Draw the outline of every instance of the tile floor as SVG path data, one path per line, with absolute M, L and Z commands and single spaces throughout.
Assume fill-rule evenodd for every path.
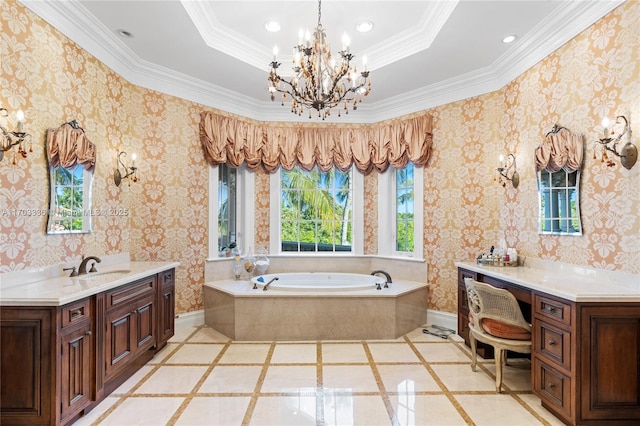
M 194 327 L 177 327 L 176 334 L 160 353 L 100 404 L 73 425 L 271 425 L 275 426 L 294 425 L 556 425 L 563 424 L 542 407 L 538 398 L 531 393 L 529 360 L 515 360 L 507 366 L 504 375 L 505 393 L 495 394 L 493 361 L 480 362 L 477 372 L 471 372 L 469 351 L 455 334 L 447 340 L 424 334 L 421 327 L 396 340 L 374 341 L 236 342 L 206 326 Z

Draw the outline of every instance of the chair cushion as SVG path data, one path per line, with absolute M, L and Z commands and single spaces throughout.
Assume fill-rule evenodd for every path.
M 482 322 L 482 328 L 486 333 L 499 338 L 514 340 L 531 340 L 531 333 L 530 331 L 518 326 L 505 323 L 494 319 L 484 318 Z M 469 322 L 474 325 L 474 318 L 470 311 L 469 314 Z

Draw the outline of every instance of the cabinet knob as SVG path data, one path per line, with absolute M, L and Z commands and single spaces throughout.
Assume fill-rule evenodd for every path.
M 92 330 L 91 332 L 90 330 L 86 332 L 85 335 L 89 336 L 92 335 Z
M 553 389 L 557 386 L 553 383 L 548 383 L 547 387 L 550 389 Z
M 556 342 L 554 340 L 550 340 L 546 343 L 550 346 L 552 346 L 556 345 Z

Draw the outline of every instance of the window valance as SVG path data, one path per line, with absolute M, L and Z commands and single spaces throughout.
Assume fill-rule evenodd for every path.
M 580 134 L 575 134 L 563 127 L 561 127 L 556 130 L 556 128 L 547 134 L 542 144 L 536 148 L 535 154 L 536 168 L 536 172 L 545 169 L 553 174 L 563 168 L 570 173 L 580 169 L 583 161 L 584 143 L 584 137 Z
M 342 171 L 348 170 L 352 164 L 365 175 L 373 171 L 384 172 L 390 165 L 397 168 L 403 168 L 410 162 L 417 166 L 425 166 L 430 158 L 432 146 L 432 117 L 427 114 L 412 118 L 392 120 L 378 124 L 331 125 L 313 126 L 298 124 L 275 124 L 246 121 L 209 112 L 201 112 L 200 138 L 205 158 L 210 165 L 226 164 L 232 167 L 239 167 L 244 163 L 248 168 L 254 170 L 260 167 L 271 173 L 282 167 L 288 171 L 297 166 L 309 171 L 316 165 L 320 171 L 325 172 L 334 167 Z
M 79 164 L 86 170 L 90 170 L 95 166 L 96 158 L 96 147 L 86 136 L 83 129 L 78 126 L 74 121 L 63 124 L 58 129 L 48 128 L 46 135 L 46 147 L 48 160 L 51 167 L 55 168 L 59 166 L 66 168 L 72 168 Z

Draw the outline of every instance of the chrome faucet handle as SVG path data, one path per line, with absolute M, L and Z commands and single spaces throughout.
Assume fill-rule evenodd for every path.
M 76 270 L 76 266 L 68 268 L 63 268 L 63 271 L 67 271 L 71 270 L 72 271 L 69 276 L 72 277 L 78 276 L 78 274 Z

